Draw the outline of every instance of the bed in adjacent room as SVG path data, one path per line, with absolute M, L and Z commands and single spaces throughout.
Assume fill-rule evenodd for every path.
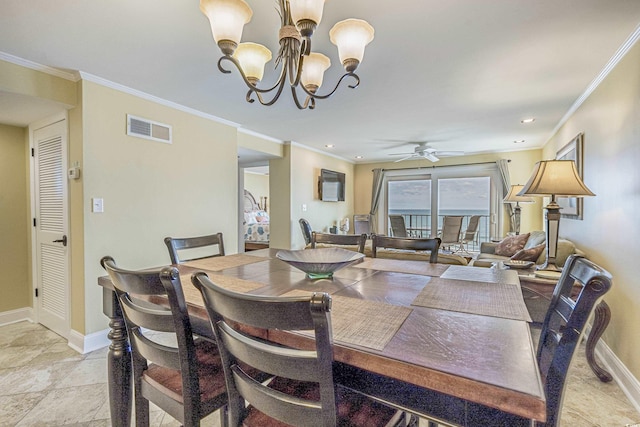
M 245 189 L 244 192 L 244 220 L 243 218 L 245 250 L 267 248 L 269 245 L 269 216 L 267 212 L 261 208 L 251 193 Z

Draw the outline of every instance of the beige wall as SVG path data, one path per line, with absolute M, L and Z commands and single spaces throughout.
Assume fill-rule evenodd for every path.
M 29 197 L 28 154 L 27 131 L 23 128 L 4 125 L 0 125 L 0 237 L 0 270 L 2 274 L 0 281 L 0 312 L 9 311 L 32 306 L 30 275 L 30 256 L 28 244 L 30 238 L 29 229 L 29 212 L 28 201 Z
M 351 222 L 353 216 L 354 174 L 354 167 L 352 163 L 313 151 L 296 144 L 285 144 L 284 149 L 284 158 L 270 161 L 271 224 L 270 229 L 270 247 L 299 249 L 304 247 L 304 241 L 298 221 L 303 217 L 309 221 L 314 231 L 327 232 L 330 226 L 337 225 L 342 218 L 350 218 Z M 323 168 L 345 173 L 346 185 L 344 202 L 324 202 L 318 199 L 318 178 Z M 306 211 L 302 211 L 302 205 L 306 205 Z M 352 224 L 350 232 L 354 232 Z
M 540 160 L 541 150 L 528 150 L 505 153 L 495 153 L 462 157 L 442 158 L 435 166 L 444 166 L 468 164 L 484 162 L 494 162 L 500 159 L 510 159 L 509 168 L 510 177 L 512 184 L 523 184 L 527 181 L 535 163 Z M 355 166 L 355 195 L 354 199 L 355 213 L 360 214 L 368 214 L 370 210 L 373 174 L 371 169 L 378 168 L 389 169 L 412 168 L 427 168 L 435 165 L 427 160 L 416 160 L 399 163 L 392 162 L 359 164 Z M 543 225 L 542 202 L 539 198 L 535 203 L 521 206 L 521 232 L 525 233 L 532 230 L 541 230 Z M 504 223 L 503 236 L 508 230 L 508 225 L 505 219 Z
M 97 278 L 105 274 L 98 262 L 103 255 L 111 255 L 123 267 L 140 268 L 169 264 L 169 257 L 162 239 L 167 236 L 194 236 L 220 231 L 225 235 L 225 249 L 230 253 L 237 252 L 237 161 L 236 128 L 192 115 L 99 85 L 84 80 L 82 90 L 83 128 L 83 165 L 85 297 L 86 330 L 81 332 L 90 333 L 106 328 L 106 319 L 102 313 L 102 291 L 97 285 Z M 173 126 L 173 144 L 126 136 L 126 117 L 127 113 Z M 104 198 L 104 213 L 91 213 L 90 204 L 93 197 Z
M 254 196 L 256 203 L 261 204 L 261 197 L 265 197 L 269 198 L 269 175 L 260 174 L 245 172 L 244 175 L 244 188 L 248 191 Z M 268 200 L 268 204 L 270 205 L 270 200 Z
M 584 131 L 584 182 L 597 196 L 584 198 L 584 217 L 582 221 L 563 218 L 560 224 L 560 235 L 572 239 L 594 261 L 610 271 L 614 278 L 614 287 L 605 298 L 612 311 L 612 320 L 604 335 L 604 340 L 636 378 L 640 378 L 640 334 L 638 330 L 640 323 L 640 290 L 638 275 L 640 228 L 638 217 L 640 200 L 640 44 L 636 44 L 544 148 L 543 157 L 547 159 L 554 158 L 557 151 L 579 133 Z

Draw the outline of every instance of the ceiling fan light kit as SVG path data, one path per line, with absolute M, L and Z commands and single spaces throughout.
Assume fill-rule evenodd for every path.
M 315 108 L 316 99 L 326 99 L 334 93 L 345 78 L 350 77 L 355 81 L 348 86 L 355 89 L 361 81 L 355 71 L 363 59 L 365 46 L 374 39 L 374 29 L 365 20 L 349 19 L 336 23 L 329 33 L 331 42 L 337 46 L 339 57 L 345 72 L 330 92 L 321 96 L 317 92 L 323 82 L 323 74 L 331 65 L 329 58 L 322 54 L 311 51 L 311 37 L 321 20 L 325 0 L 278 0 L 281 27 L 279 33 L 280 48 L 276 60 L 276 65 L 281 67 L 279 77 L 273 86 L 266 88 L 258 88 L 258 84 L 263 78 L 264 66 L 273 57 L 268 48 L 256 43 L 241 43 L 243 27 L 250 21 L 253 13 L 248 4 L 243 0 L 200 0 L 200 8 L 210 21 L 213 37 L 223 55 L 218 61 L 218 69 L 224 74 L 232 72 L 222 66 L 223 61 L 231 62 L 238 70 L 248 88 L 246 100 L 252 104 L 256 98 L 263 105 L 273 105 L 278 99 L 286 83 L 290 86 L 294 102 L 299 109 Z M 298 95 L 298 88 L 303 92 L 304 102 L 300 102 Z M 272 99 L 266 99 L 266 95 L 274 91 Z

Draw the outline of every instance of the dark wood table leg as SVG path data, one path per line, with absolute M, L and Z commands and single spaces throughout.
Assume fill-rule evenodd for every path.
M 111 422 L 113 427 L 129 427 L 131 415 L 131 354 L 124 320 L 117 297 L 113 290 L 103 288 L 103 312 L 110 320 L 109 326 L 111 330 L 108 335 L 111 342 L 107 359 L 108 367 L 108 379 Z
M 611 374 L 599 365 L 595 357 L 595 346 L 608 325 L 611 317 L 611 312 L 609 307 L 605 301 L 601 301 L 595 308 L 594 322 L 588 337 L 586 345 L 586 356 L 588 364 L 596 376 L 603 382 L 609 382 L 613 380 Z

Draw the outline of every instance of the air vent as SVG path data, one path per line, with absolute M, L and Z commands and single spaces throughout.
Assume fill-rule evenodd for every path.
M 156 122 L 146 119 L 130 115 L 127 115 L 127 135 L 171 144 L 172 140 L 172 127 L 169 125 Z

